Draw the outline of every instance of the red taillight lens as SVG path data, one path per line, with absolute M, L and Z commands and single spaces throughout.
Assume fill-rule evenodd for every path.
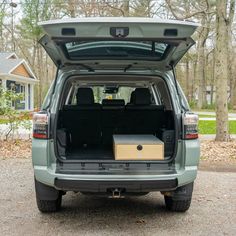
M 33 118 L 33 137 L 39 139 L 48 139 L 48 117 L 47 113 L 40 112 L 38 113 L 34 113 Z
M 197 139 L 198 137 L 198 115 L 194 114 L 185 114 L 183 117 L 183 134 L 184 132 L 183 138 L 186 139 Z

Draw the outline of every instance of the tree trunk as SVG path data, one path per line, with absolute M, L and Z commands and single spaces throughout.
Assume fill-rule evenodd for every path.
M 197 60 L 195 60 L 193 64 L 193 72 L 192 87 L 192 92 L 193 96 L 192 94 L 193 100 L 196 100 L 197 90 L 196 81 L 197 67 Z
M 236 77 L 233 70 L 234 68 L 234 64 L 233 66 L 234 60 L 234 50 L 233 46 L 232 27 L 235 14 L 235 0 L 230 0 L 229 5 L 229 10 L 228 25 L 227 30 L 228 28 L 228 56 L 229 60 L 228 67 L 228 73 L 230 92 L 230 104 L 234 107 L 236 108 Z
M 233 88 L 232 93 L 231 97 L 232 95 L 231 99 L 231 102 L 233 109 L 236 109 L 236 83 L 235 81 Z
M 76 12 L 75 5 L 76 5 L 74 1 L 69 1 L 68 4 L 68 9 L 69 15 L 71 18 L 75 18 L 76 16 Z
M 228 35 L 226 15 L 227 0 L 218 0 L 216 6 L 216 43 L 215 66 L 216 90 L 216 141 L 229 141 L 228 115 L 227 98 L 228 98 L 227 93 L 227 74 L 228 68 L 227 64 L 228 60 Z
M 123 4 L 123 8 L 124 16 L 129 16 L 129 7 L 130 9 L 129 3 L 130 5 L 129 0 L 124 0 Z
M 197 55 L 197 63 L 196 74 L 196 78 L 198 85 L 198 99 L 197 106 L 198 108 L 202 108 L 203 105 L 206 104 L 206 90 L 205 71 L 205 43 L 209 33 L 209 22 L 207 22 L 205 18 L 207 16 L 203 16 L 201 23 L 202 25 L 202 29 L 199 35 L 198 41 L 198 45 L 197 50 L 198 50 Z
M 201 40 L 199 40 L 198 54 L 197 64 L 196 73 L 196 78 L 198 85 L 198 99 L 197 106 L 200 110 L 203 106 L 203 103 L 204 105 L 206 99 L 204 98 L 206 97 L 205 90 L 205 74 L 204 70 L 205 64 L 205 59 L 204 46 L 201 45 Z
M 210 96 L 210 104 L 212 105 L 214 101 L 215 88 L 214 84 L 215 86 L 215 49 L 213 52 L 212 65 L 212 69 L 211 80 L 210 89 L 211 87 Z
M 189 62 L 189 58 L 187 54 L 186 59 L 186 92 L 187 100 L 190 101 L 191 101 L 191 97 L 190 84 L 190 75 Z

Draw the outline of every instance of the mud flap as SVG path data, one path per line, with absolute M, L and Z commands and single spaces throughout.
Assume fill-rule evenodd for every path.
M 60 192 L 54 188 L 46 185 L 40 182 L 38 182 L 35 178 L 35 190 L 37 197 L 41 200 L 57 200 L 59 196 Z

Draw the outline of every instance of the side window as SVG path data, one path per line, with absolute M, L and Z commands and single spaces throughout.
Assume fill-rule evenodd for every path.
M 184 93 L 179 83 L 177 81 L 178 87 L 178 88 L 181 98 L 182 101 L 181 102 L 184 109 L 184 110 L 189 111 L 190 111 L 190 108 L 188 102 Z
M 49 107 L 52 93 L 53 92 L 54 82 L 54 80 L 51 84 L 49 89 L 46 95 L 42 105 L 41 108 L 43 110 L 45 110 Z
M 151 85 L 149 89 L 150 89 L 151 97 L 151 103 L 156 105 L 160 105 L 163 104 L 161 100 L 161 97 L 159 91 L 155 89 L 155 85 Z
M 172 110 L 172 105 L 171 105 L 169 93 L 167 88 L 164 82 L 163 81 L 159 81 L 161 82 L 158 82 L 155 86 L 157 93 L 159 94 L 160 104 L 164 105 L 167 110 Z
M 77 91 L 77 88 L 74 87 L 71 94 L 71 99 L 70 104 L 72 105 L 76 105 L 77 103 L 76 95 Z

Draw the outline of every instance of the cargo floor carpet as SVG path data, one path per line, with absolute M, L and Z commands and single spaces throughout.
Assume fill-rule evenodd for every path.
M 67 159 L 71 159 L 88 160 L 113 160 L 114 158 L 113 153 L 112 146 L 90 146 L 88 147 L 72 148 L 68 150 L 67 155 Z

